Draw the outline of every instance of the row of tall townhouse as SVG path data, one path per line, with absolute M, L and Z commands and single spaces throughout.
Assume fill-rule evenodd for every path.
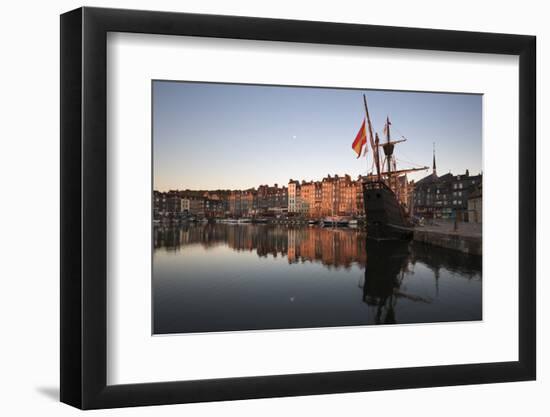
M 460 220 L 468 221 L 481 222 L 481 213 L 480 204 L 474 204 L 470 200 L 477 199 L 476 201 L 481 199 L 481 190 L 483 178 L 481 174 L 471 176 L 468 170 L 463 174 L 455 175 L 448 173 L 438 177 L 435 171 L 432 174 L 416 182 L 412 199 L 413 211 L 416 216 L 430 218 L 440 218 L 447 219 L 456 217 Z
M 350 176 L 329 175 L 319 181 L 298 181 L 290 180 L 287 187 L 276 184 L 272 186 L 262 185 L 244 190 L 220 190 L 216 191 L 174 190 L 166 192 L 154 191 L 154 210 L 155 218 L 162 217 L 174 217 L 192 215 L 201 217 L 246 216 L 273 216 L 290 214 L 313 218 L 336 215 L 358 216 L 364 213 L 363 206 L 362 177 L 352 181 Z
M 228 209 L 231 214 L 236 215 L 246 215 L 250 214 L 255 210 L 256 202 L 256 198 L 254 190 L 250 189 L 251 190 L 237 191 L 232 191 L 229 196 L 228 201 Z
M 227 209 L 227 201 L 223 195 L 218 195 L 217 193 L 209 192 L 183 191 L 171 190 L 167 192 L 154 191 L 153 196 L 153 208 L 154 218 L 164 217 L 197 216 L 223 216 Z
M 277 183 L 272 186 L 264 185 L 260 185 L 257 190 L 253 188 L 242 191 L 241 190 L 233 191 L 229 194 L 229 202 L 228 207 L 231 215 L 242 216 L 267 215 L 269 214 L 274 215 L 285 214 L 288 209 L 288 190 L 286 186 L 279 187 Z
M 352 180 L 349 175 L 340 176 L 336 175 L 334 176 L 328 175 L 320 181 L 302 182 L 291 180 L 289 182 L 289 205 L 288 209 L 289 213 L 295 213 L 315 218 L 324 216 L 335 215 L 363 215 L 363 207 L 362 180 L 361 176 L 356 180 Z

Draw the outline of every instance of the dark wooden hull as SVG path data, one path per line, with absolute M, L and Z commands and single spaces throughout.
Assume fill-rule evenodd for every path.
M 367 227 L 367 236 L 370 239 L 383 240 L 408 240 L 412 238 L 413 231 L 397 198 L 393 191 L 382 182 L 368 182 L 363 184 L 363 193 Z

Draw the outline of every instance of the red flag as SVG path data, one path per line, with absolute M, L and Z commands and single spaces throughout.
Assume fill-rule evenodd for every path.
M 355 139 L 352 144 L 352 148 L 357 154 L 357 158 L 361 157 L 361 152 L 363 148 L 363 146 L 367 143 L 366 139 L 366 135 L 365 120 L 363 120 L 363 122 L 359 131 Z

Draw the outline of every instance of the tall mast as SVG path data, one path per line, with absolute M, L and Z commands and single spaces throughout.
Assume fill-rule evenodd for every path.
M 370 138 L 371 142 L 372 141 L 374 137 L 373 135 L 373 131 L 371 122 L 368 109 L 367 102 L 365 94 L 363 94 L 365 110 L 367 119 Z M 381 179 L 380 166 L 379 160 L 378 149 L 374 148 L 373 149 L 373 155 L 377 172 L 378 181 L 382 180 Z
M 390 142 L 390 128 L 389 117 L 387 117 L 386 124 L 386 137 L 387 141 L 386 143 L 388 147 L 391 145 Z M 386 160 L 387 158 L 387 167 L 388 175 L 390 175 L 391 171 L 391 154 L 388 154 Z

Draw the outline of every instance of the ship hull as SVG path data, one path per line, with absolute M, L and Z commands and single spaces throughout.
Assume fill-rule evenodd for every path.
M 367 228 L 367 236 L 369 239 L 382 240 L 409 240 L 412 238 L 413 230 L 408 221 L 402 207 L 393 191 L 382 182 L 367 182 L 363 184 L 363 194 Z

